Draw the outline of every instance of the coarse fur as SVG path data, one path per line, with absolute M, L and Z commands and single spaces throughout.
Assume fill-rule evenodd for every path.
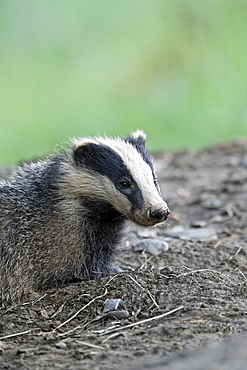
M 93 279 L 118 271 L 111 264 L 117 245 L 121 239 L 125 223 L 127 219 L 141 226 L 150 226 L 165 221 L 169 214 L 168 207 L 161 197 L 155 175 L 152 161 L 145 148 L 145 134 L 140 130 L 123 139 L 97 138 L 86 138 L 73 140 L 69 150 L 49 156 L 43 160 L 21 166 L 8 181 L 2 180 L 0 186 L 0 304 L 15 299 L 31 291 L 57 285 L 76 278 L 85 279 Z

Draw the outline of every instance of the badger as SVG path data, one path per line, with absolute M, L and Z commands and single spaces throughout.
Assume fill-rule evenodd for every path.
M 126 219 L 146 228 L 166 221 L 170 213 L 167 204 L 161 197 L 152 160 L 145 147 L 146 137 L 142 131 L 136 131 L 124 139 L 103 137 L 72 139 L 69 149 L 50 155 L 42 160 L 19 166 L 11 178 L 0 181 L 0 297 L 2 303 L 18 299 L 24 294 L 65 283 L 75 279 L 95 279 L 120 271 L 111 265 L 116 249 L 122 238 Z

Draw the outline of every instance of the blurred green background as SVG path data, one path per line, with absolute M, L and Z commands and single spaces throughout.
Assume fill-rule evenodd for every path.
M 247 0 L 241 0 L 103 0 L 0 0 L 0 164 L 5 165 L 25 159 L 36 158 L 50 152 L 54 146 L 70 137 L 101 134 L 114 135 L 124 135 L 135 128 L 143 129 L 148 134 L 148 148 L 152 151 L 178 150 L 185 148 L 196 150 L 204 146 L 247 135 Z

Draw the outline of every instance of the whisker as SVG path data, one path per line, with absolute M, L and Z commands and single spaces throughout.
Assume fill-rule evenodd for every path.
M 167 201 L 167 203 L 169 206 L 172 205 L 180 205 L 182 204 L 182 200 L 184 200 L 188 198 L 185 196 L 179 196 L 178 198 L 171 202 L 169 201 Z
M 168 199 L 172 197 L 173 195 L 177 195 L 177 189 L 174 189 L 174 190 L 170 192 L 171 193 L 167 195 L 167 197 Z

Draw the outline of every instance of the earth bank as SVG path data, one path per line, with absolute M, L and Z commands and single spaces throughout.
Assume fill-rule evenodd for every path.
M 0 369 L 122 369 L 126 368 L 181 369 L 201 369 L 207 361 L 208 369 L 214 369 L 215 364 L 221 364 L 224 369 L 245 369 L 246 359 L 244 348 L 247 323 L 247 266 L 246 262 L 247 244 L 247 141 L 236 141 L 203 150 L 196 154 L 186 151 L 177 154 L 163 153 L 156 156 L 155 161 L 162 193 L 169 204 L 172 213 L 169 223 L 165 228 L 141 229 L 131 225 L 120 247 L 116 263 L 124 272 L 98 281 L 77 282 L 55 289 L 34 293 L 15 305 L 0 308 Z M 134 251 L 137 243 L 149 239 L 168 243 L 169 248 L 158 254 L 148 251 Z M 107 313 L 102 313 L 108 299 L 118 300 L 116 309 Z M 2 176 L 9 175 L 5 168 Z

